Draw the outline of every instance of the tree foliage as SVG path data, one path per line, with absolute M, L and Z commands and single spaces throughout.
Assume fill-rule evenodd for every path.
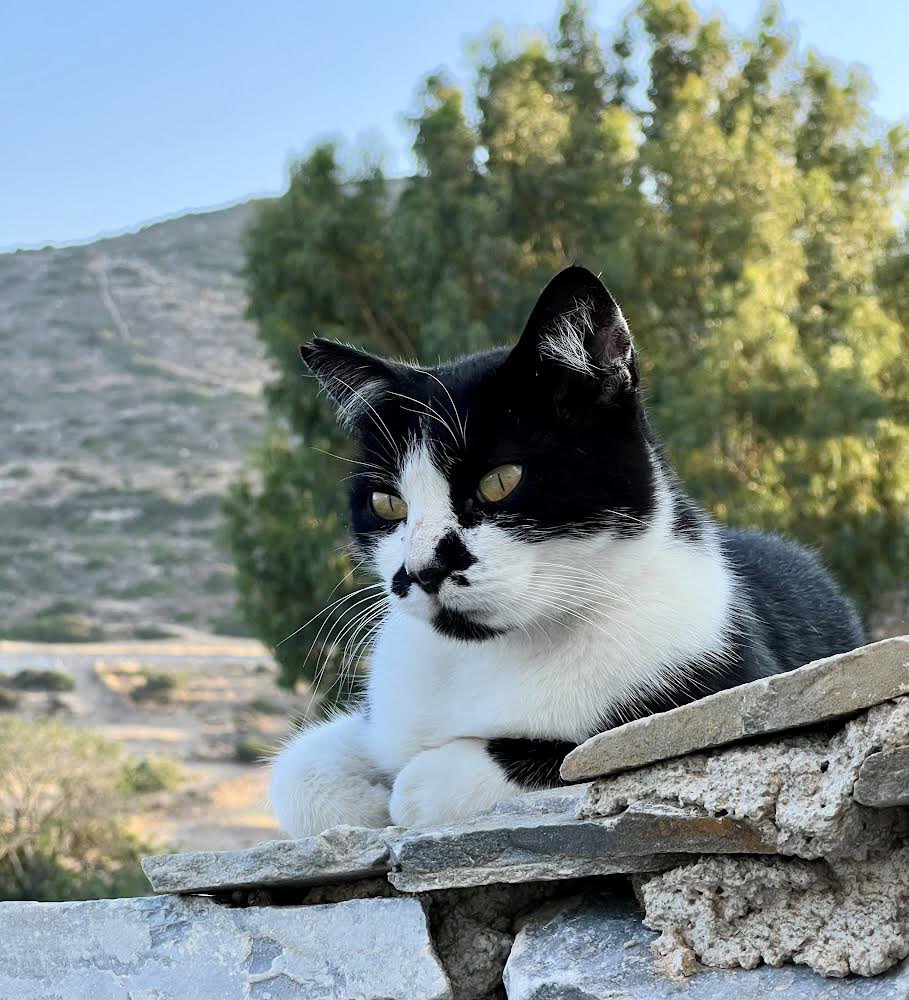
M 413 125 L 417 174 L 404 181 L 389 180 L 374 166 L 353 179 L 343 173 L 336 148 L 323 144 L 294 167 L 286 195 L 263 207 L 248 236 L 249 309 L 277 373 L 268 395 L 275 427 L 228 501 L 228 523 L 248 616 L 264 640 L 274 644 L 313 615 L 351 564 L 344 551 L 339 463 L 313 448 L 344 455 L 348 445 L 298 362 L 297 345 L 315 333 L 426 361 L 514 340 L 538 290 L 554 271 L 576 259 L 601 272 L 629 319 L 641 352 L 651 415 L 693 494 L 724 521 L 788 533 L 815 547 L 861 601 L 907 575 L 909 476 L 909 253 L 896 227 L 909 159 L 907 132 L 872 119 L 865 77 L 793 52 L 778 9 L 768 5 L 754 33 L 736 38 L 717 20 L 701 20 L 687 0 L 644 0 L 604 46 L 578 0 L 568 0 L 552 37 L 516 46 L 495 35 L 480 46 L 474 82 L 466 92 L 440 74 L 427 77 Z M 320 652 L 303 666 L 305 643 L 279 647 L 285 681 L 310 674 Z

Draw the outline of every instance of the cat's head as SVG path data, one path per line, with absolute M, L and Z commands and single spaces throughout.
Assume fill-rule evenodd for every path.
M 477 641 L 577 614 L 594 591 L 589 575 L 605 560 L 622 558 L 629 541 L 647 531 L 656 503 L 655 465 L 639 392 L 635 351 L 623 314 L 597 276 L 576 265 L 560 272 L 543 291 L 515 348 L 490 351 L 432 367 L 386 360 L 319 338 L 301 348 L 303 358 L 337 405 L 342 419 L 355 433 L 359 447 L 350 496 L 352 530 L 368 561 L 386 585 L 392 604 L 431 623 L 438 632 L 453 638 Z M 599 577 L 599 601 L 609 601 L 608 584 Z

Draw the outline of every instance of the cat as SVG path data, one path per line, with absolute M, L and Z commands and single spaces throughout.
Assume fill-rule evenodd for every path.
M 429 367 L 390 361 L 318 337 L 300 351 L 359 443 L 358 464 L 350 492 L 351 529 L 367 565 L 378 575 L 384 619 L 377 630 L 362 704 L 296 734 L 275 758 L 270 794 L 279 824 L 293 836 L 315 834 L 335 825 L 420 827 L 461 821 L 525 790 L 558 785 L 560 763 L 570 749 L 605 728 L 863 644 L 857 611 L 813 554 L 781 537 L 722 527 L 687 497 L 649 425 L 641 393 L 636 351 L 621 310 L 597 276 L 577 264 L 558 272 L 541 294 L 516 345 Z

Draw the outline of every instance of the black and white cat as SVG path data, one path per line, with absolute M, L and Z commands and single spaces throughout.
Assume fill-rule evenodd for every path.
M 576 265 L 560 272 L 543 291 L 517 345 L 429 368 L 389 361 L 317 338 L 301 351 L 359 440 L 361 471 L 352 478 L 351 517 L 356 540 L 387 594 L 388 608 L 376 639 L 362 706 L 297 734 L 274 760 L 271 794 L 278 821 L 292 835 L 312 834 L 337 824 L 426 826 L 472 816 L 525 789 L 557 784 L 559 764 L 569 748 L 607 727 L 862 644 L 858 614 L 812 554 L 778 537 L 721 528 L 686 497 L 649 426 L 639 390 L 636 354 L 622 313 L 596 275 Z

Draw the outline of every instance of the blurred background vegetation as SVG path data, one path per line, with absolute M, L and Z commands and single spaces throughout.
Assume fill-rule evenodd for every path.
M 321 145 L 293 168 L 287 193 L 259 209 L 248 233 L 246 272 L 250 315 L 277 374 L 267 389 L 270 429 L 227 499 L 226 515 L 244 613 L 257 634 L 272 647 L 318 613 L 335 582 L 351 571 L 342 518 L 341 464 L 324 451 L 345 455 L 350 447 L 299 361 L 298 345 L 316 333 L 426 362 L 514 340 L 539 290 L 554 271 L 575 260 L 601 272 L 628 317 L 640 350 L 652 419 L 691 492 L 722 520 L 790 534 L 817 549 L 863 606 L 909 576 L 909 248 L 901 214 L 909 156 L 907 130 L 873 120 L 868 105 L 870 82 L 858 72 L 840 73 L 816 54 L 796 58 L 776 7 L 768 6 L 755 32 L 743 38 L 696 14 L 688 0 L 645 0 L 604 40 L 593 31 L 582 3 L 568 0 L 551 40 L 516 45 L 494 34 L 478 47 L 475 78 L 466 92 L 438 73 L 427 77 L 412 125 L 419 173 L 405 180 L 389 180 L 375 164 L 350 177 L 332 145 Z M 285 684 L 309 676 L 322 659 L 336 670 L 346 622 L 317 634 L 322 619 L 276 649 Z M 353 573 L 338 592 L 357 584 Z

